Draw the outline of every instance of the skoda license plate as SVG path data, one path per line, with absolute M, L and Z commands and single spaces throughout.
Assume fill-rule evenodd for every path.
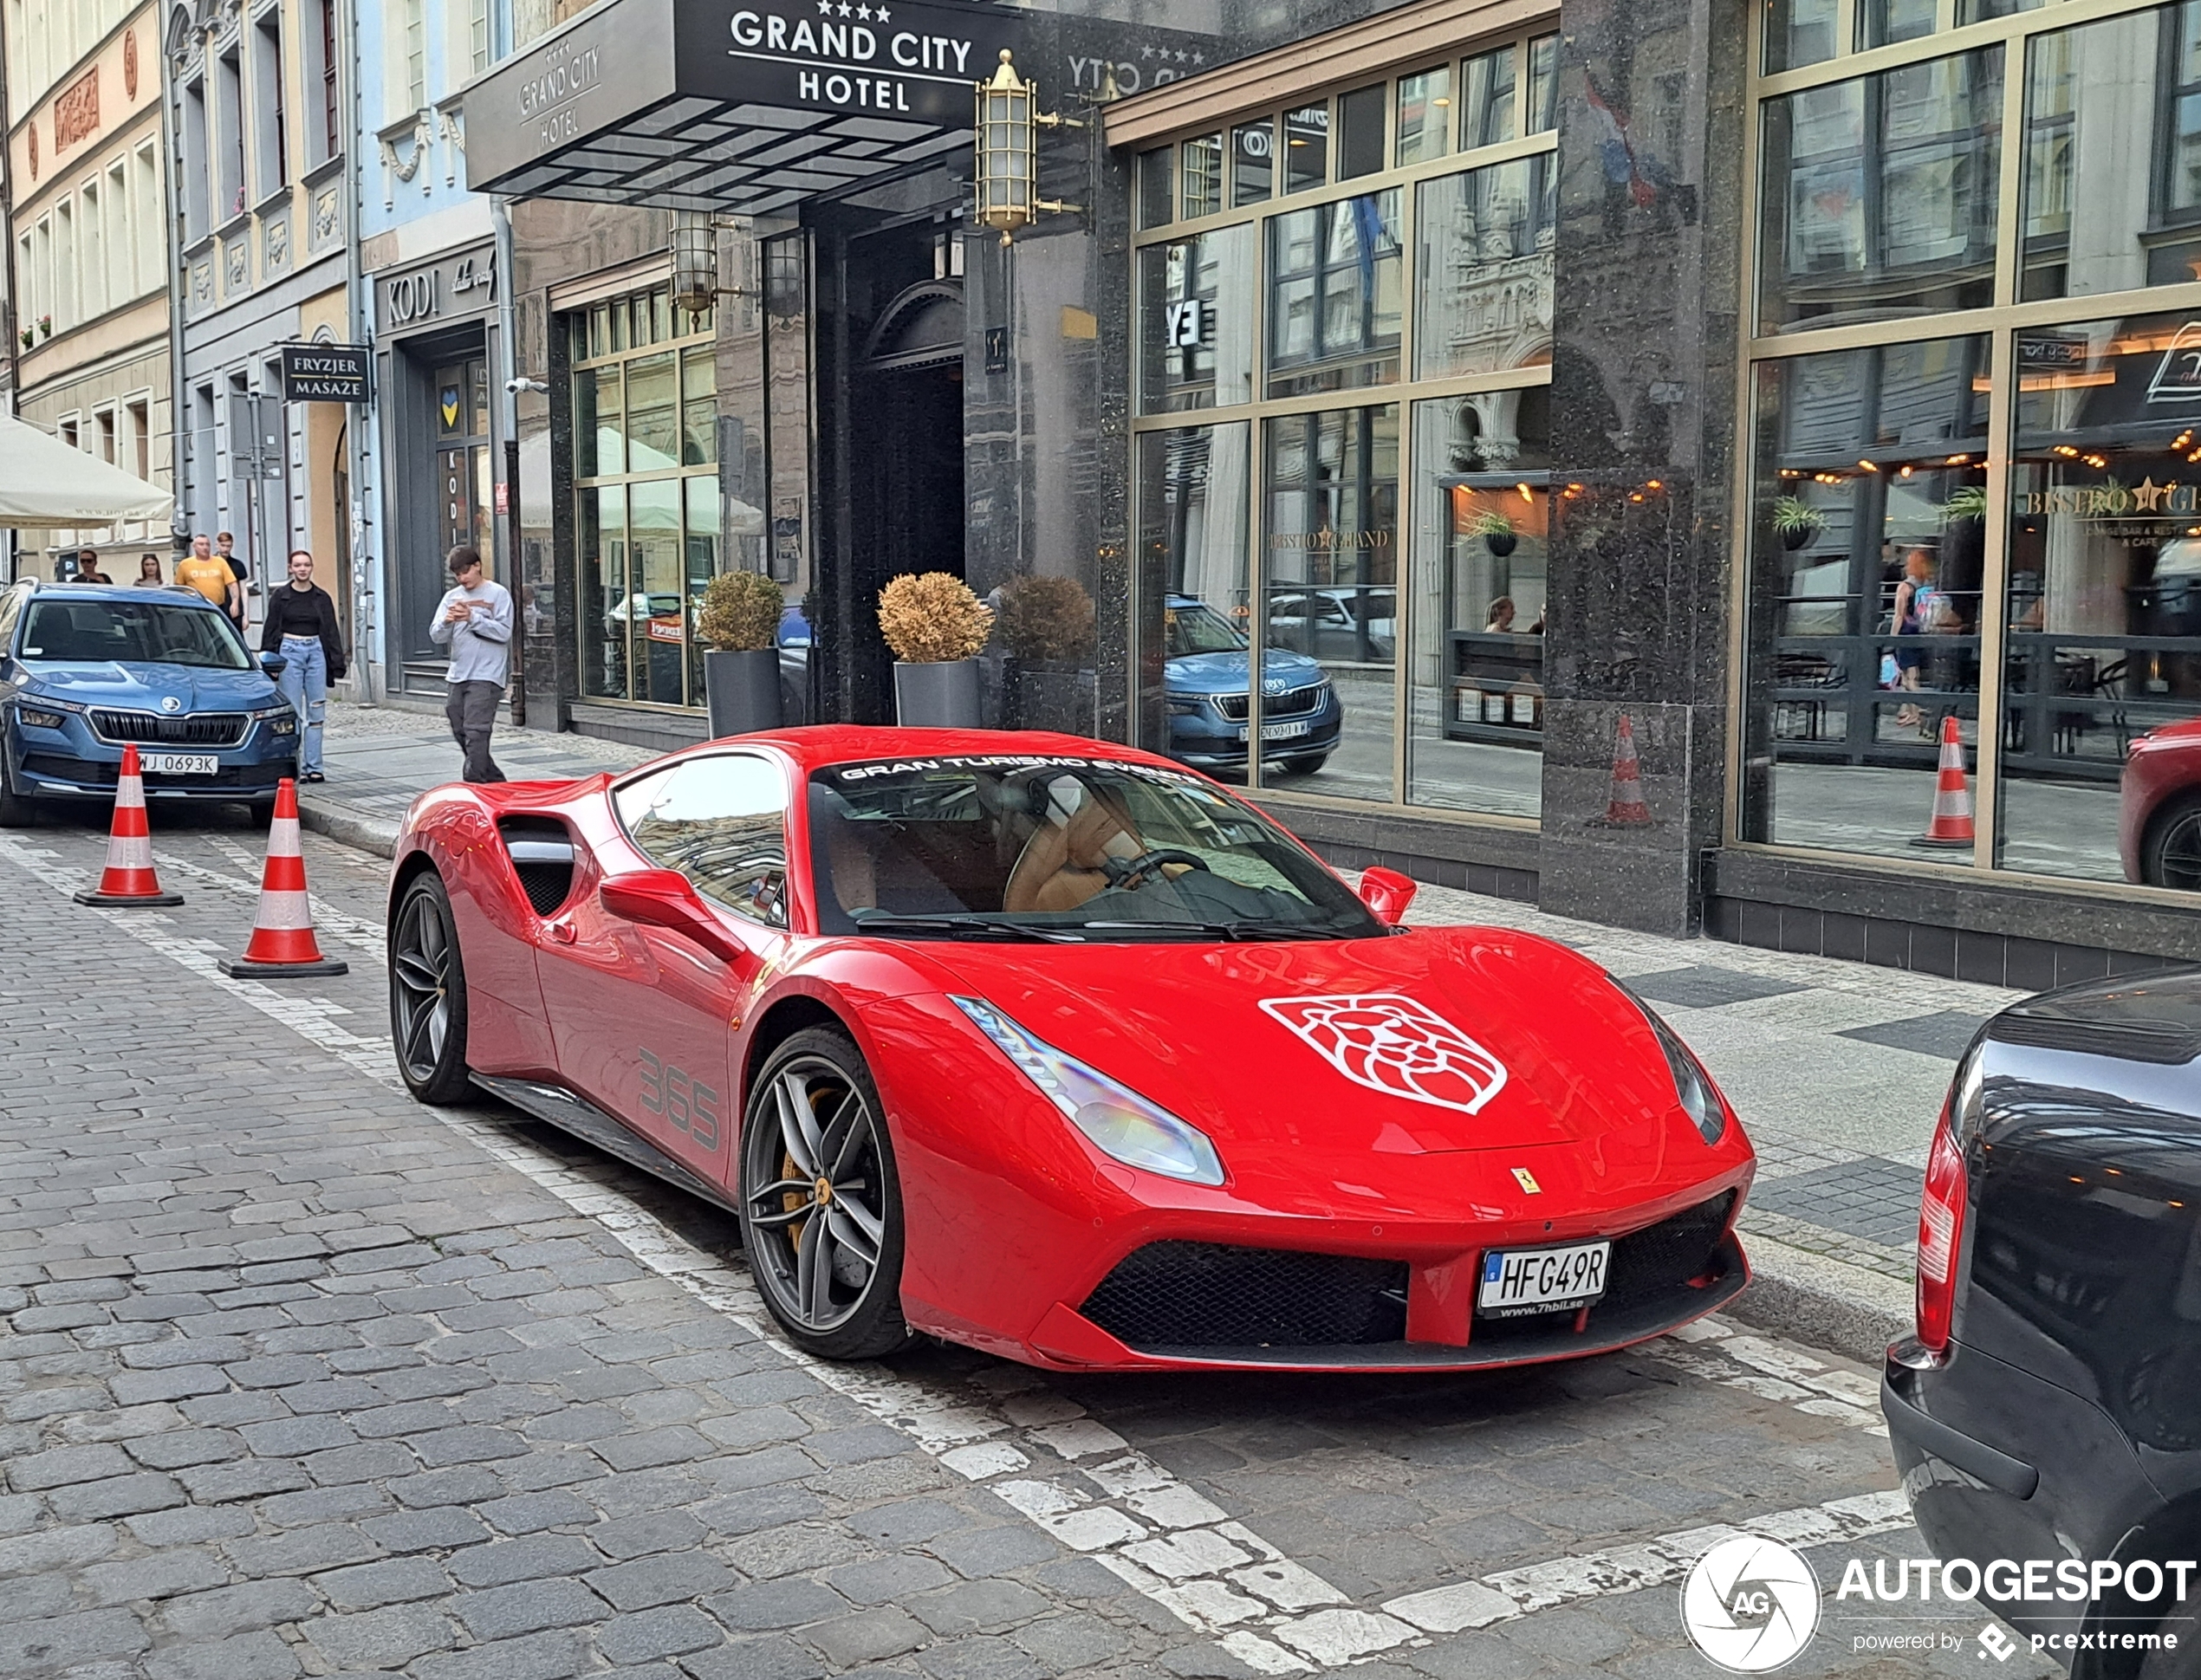
M 141 755 L 141 768 L 147 775 L 212 775 L 218 772 L 218 756 L 211 754 L 189 754 L 148 752 Z
M 1606 1286 L 1611 1242 L 1601 1241 L 1549 1249 L 1485 1252 L 1477 1298 L 1477 1310 L 1486 1317 L 1510 1317 L 1529 1313 L 1553 1311 L 1587 1305 L 1600 1296 Z
M 1264 723 L 1261 730 L 1263 741 L 1269 742 L 1295 739 L 1305 736 L 1311 731 L 1311 723 L 1308 719 L 1297 721 Z M 1241 741 L 1250 737 L 1250 729 L 1242 727 L 1238 732 Z

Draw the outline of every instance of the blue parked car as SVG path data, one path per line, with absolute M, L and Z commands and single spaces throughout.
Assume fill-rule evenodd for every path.
M 1169 727 L 1168 755 L 1202 770 L 1243 769 L 1249 762 L 1249 686 L 1250 658 L 1246 635 L 1224 614 L 1194 596 L 1170 595 L 1165 600 L 1164 690 Z M 1327 674 L 1314 658 L 1271 648 L 1263 661 L 1264 762 L 1302 774 L 1319 770 L 1339 743 L 1343 708 Z
M 0 594 L 0 826 L 23 826 L 44 800 L 112 801 L 126 743 L 138 744 L 147 801 L 244 801 L 263 816 L 271 810 L 279 779 L 295 775 L 299 717 L 272 680 L 280 659 L 255 659 L 223 612 L 191 589 L 25 582 Z

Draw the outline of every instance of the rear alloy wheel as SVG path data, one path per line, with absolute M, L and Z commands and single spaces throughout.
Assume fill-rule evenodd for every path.
M 432 871 L 419 876 L 406 890 L 393 919 L 387 949 L 393 1040 L 401 1077 L 416 1100 L 443 1105 L 458 1100 L 467 1092 L 467 993 L 462 959 L 449 898 L 440 878 Z
M 2141 872 L 2146 884 L 2188 891 L 2201 889 L 2201 793 L 2188 793 L 2168 802 L 2151 821 L 2141 850 Z
M 903 1249 L 902 1211 L 891 1141 L 875 1085 L 854 1041 L 835 1028 L 814 1028 L 795 1035 L 770 1057 L 756 1080 L 745 1114 L 742 1138 L 741 1219 L 752 1271 L 769 1310 L 792 1340 L 814 1355 L 835 1359 L 870 1359 L 896 1351 L 912 1339 L 899 1306 Z

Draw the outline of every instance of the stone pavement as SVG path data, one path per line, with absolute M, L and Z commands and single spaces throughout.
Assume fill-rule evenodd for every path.
M 1412 914 L 1420 922 L 1504 924 L 1542 932 L 1584 950 L 1652 1002 L 1703 1058 L 1734 1104 L 1759 1150 L 1762 1168 L 1743 1221 L 1759 1281 L 1744 1315 L 1860 1358 L 1870 1358 L 1909 1324 L 1918 1199 L 1925 1152 L 1954 1062 L 1981 1022 L 2022 994 L 1997 988 L 1810 957 L 1640 935 L 1548 916 L 1510 901 L 1424 885 Z M 331 704 L 327 741 L 330 782 L 304 792 L 308 826 L 385 854 L 412 796 L 456 775 L 458 757 L 438 715 Z M 568 734 L 499 729 L 495 751 L 513 775 L 577 776 L 642 762 L 646 750 Z

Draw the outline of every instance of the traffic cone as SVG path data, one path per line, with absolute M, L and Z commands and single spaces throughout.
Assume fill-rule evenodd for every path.
M 300 977 L 347 974 L 347 963 L 322 957 L 313 927 L 300 839 L 300 827 L 293 780 L 284 777 L 279 783 L 256 922 L 246 950 L 240 958 L 218 960 L 218 966 L 223 974 L 239 978 Z
M 76 903 L 95 905 L 174 906 L 185 903 L 182 895 L 162 891 L 154 870 L 138 749 L 134 744 L 125 744 L 105 866 L 97 887 L 74 894 Z
M 1640 779 L 1639 758 L 1630 715 L 1624 714 L 1620 717 L 1608 804 L 1604 821 L 1607 826 L 1646 826 L 1654 821 L 1644 797 Z
M 1912 839 L 1913 846 L 1969 850 L 1974 846 L 1975 827 L 1972 801 L 1967 782 L 1964 752 L 1956 717 L 1951 714 L 1943 719 L 1937 789 L 1927 832 Z

